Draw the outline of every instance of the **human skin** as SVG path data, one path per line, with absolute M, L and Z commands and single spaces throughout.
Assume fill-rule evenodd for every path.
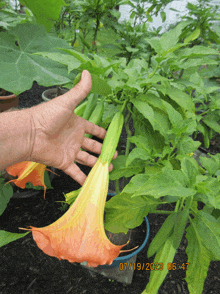
M 0 170 L 4 169 L 16 163 L 24 161 L 31 161 L 55 167 L 63 171 L 75 180 L 81 185 L 83 185 L 87 177 L 74 162 L 93 167 L 98 159 L 85 151 L 101 154 L 102 144 L 83 135 L 87 134 L 91 134 L 103 140 L 106 134 L 106 130 L 74 114 L 74 111 L 78 104 L 85 99 L 91 89 L 92 83 L 90 72 L 84 70 L 80 82 L 65 94 L 55 98 L 50 101 L 27 109 L 8 112 L 4 112 L 0 114 Z M 113 165 L 109 165 L 109 171 L 112 171 Z M 117 158 L 117 150 L 113 158 Z M 86 151 L 80 150 L 81 147 Z

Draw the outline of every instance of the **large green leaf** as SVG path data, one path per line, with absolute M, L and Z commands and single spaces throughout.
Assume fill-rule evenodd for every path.
M 128 229 L 136 228 L 138 226 L 142 224 L 144 218 L 148 213 L 153 206 L 154 210 L 159 203 L 158 200 L 152 198 L 144 199 L 143 197 L 139 197 L 135 199 L 131 198 L 131 194 L 126 193 L 122 193 L 118 194 L 110 199 L 110 200 L 106 202 L 105 209 L 106 213 L 105 222 L 105 229 L 114 233 L 122 232 L 127 233 Z
M 36 18 L 37 22 L 42 25 L 46 26 L 47 32 L 48 30 L 49 32 L 53 25 L 55 20 L 59 19 L 60 12 L 61 8 L 61 6 L 65 5 L 65 1 L 63 0 L 40 0 L 36 1 L 30 0 L 20 0 L 20 3 L 24 5 L 30 9 Z
M 38 85 L 51 86 L 65 84 L 71 81 L 76 76 L 73 74 L 68 75 L 66 66 L 42 56 L 35 55 L 31 54 L 40 51 L 56 52 L 59 51 L 53 48 L 63 46 L 70 47 L 64 41 L 58 38 L 50 37 L 46 32 L 44 27 L 33 24 L 24 23 L 19 25 L 9 32 L 4 32 L 0 33 L 0 66 L 1 70 L 0 81 L 0 87 L 17 95 L 32 87 L 33 81 L 37 81 Z M 16 39 L 18 42 L 19 46 L 14 45 Z
M 175 222 L 174 230 L 173 235 L 173 247 L 177 250 L 180 244 L 185 230 L 186 224 L 188 220 L 189 214 L 189 209 L 186 207 L 184 207 L 184 208 L 182 211 L 178 212 Z
M 127 186 L 122 190 L 125 192 L 130 193 L 130 186 L 133 185 L 133 190 L 135 186 L 135 191 L 132 197 L 135 197 L 141 195 L 150 195 L 157 198 L 168 195 L 173 196 L 187 197 L 196 194 L 196 190 L 190 188 L 186 188 L 181 181 L 184 181 L 181 177 L 182 174 L 181 171 L 174 171 L 170 170 L 168 171 L 162 171 L 152 176 L 145 182 L 144 181 L 140 182 L 138 178 L 139 175 L 133 177 Z
M 142 94 L 139 98 L 139 99 L 145 101 L 151 105 L 162 110 L 163 111 L 167 113 L 170 121 L 173 125 L 179 124 L 180 121 L 182 121 L 182 117 L 180 113 L 173 108 L 171 104 L 168 103 L 159 97 L 154 94 L 149 92 L 150 93 Z
M 0 216 L 3 213 L 6 208 L 8 203 L 10 200 L 10 199 L 13 195 L 13 189 L 10 184 L 6 184 L 3 178 L 0 178 Z
M 186 48 L 182 50 L 178 53 L 178 57 L 180 58 L 191 57 L 197 57 L 201 55 L 219 55 L 219 52 L 217 50 L 200 45 L 201 46 L 195 46 L 192 48 Z
M 179 37 L 182 32 L 183 28 L 187 26 L 187 22 L 180 22 L 174 29 L 170 30 L 162 35 L 162 36 L 159 41 L 163 50 L 166 51 L 167 51 L 173 47 L 177 45 L 179 38 Z
M 201 144 L 199 141 L 192 141 L 194 140 L 190 137 L 186 135 L 182 135 L 182 136 L 179 141 L 176 147 L 177 147 L 178 151 L 178 154 L 182 154 L 183 155 L 193 152 L 195 152 Z
M 182 69 L 187 69 L 187 68 L 199 66 L 204 65 L 216 65 L 219 63 L 217 62 L 216 61 L 209 58 L 199 58 L 195 59 L 191 58 L 189 60 L 185 60 L 179 61 L 179 59 L 176 63 L 177 66 Z
M 154 112 L 151 106 L 147 105 L 149 104 L 145 102 L 135 98 L 132 98 L 131 101 L 138 110 L 146 119 L 148 119 L 151 124 L 153 128 L 155 130 L 156 122 L 154 118 Z
M 74 69 L 78 69 L 81 64 L 81 63 L 78 59 L 71 55 L 64 54 L 55 52 L 51 53 L 52 52 L 39 52 L 35 54 L 50 58 L 51 59 L 67 66 L 68 66 L 68 73 L 69 73 Z
M 192 34 L 191 32 L 189 36 L 185 38 L 184 43 L 189 43 L 189 42 L 194 40 L 198 38 L 200 34 L 200 28 L 196 28 L 194 32 L 193 30 Z
M 8 244 L 9 243 L 21 238 L 25 236 L 30 233 L 31 232 L 29 232 L 22 234 L 13 233 L 2 230 L 0 230 L 0 247 L 1 247 Z
M 174 227 L 177 214 L 177 213 L 174 212 L 174 213 L 168 216 L 162 225 L 160 229 L 154 238 L 151 242 L 147 253 L 148 258 L 149 258 L 155 254 L 164 244 L 168 238 L 169 237 L 171 236 Z
M 202 157 L 198 158 L 200 159 L 200 162 L 202 166 L 203 167 L 207 170 L 210 175 L 215 175 L 219 169 L 220 167 L 220 160 L 219 156 L 220 154 L 216 154 L 215 156 L 212 156 L 212 158 Z
M 199 194 L 198 196 L 200 200 L 209 206 L 220 209 L 220 187 L 219 182 L 217 178 L 208 178 L 207 181 L 200 182 L 196 184 L 197 192 Z
M 130 177 L 141 172 L 142 171 L 144 167 L 140 160 L 138 161 L 137 159 L 132 165 L 126 166 L 126 162 L 127 158 L 125 155 L 119 155 L 113 162 L 114 168 L 109 177 L 110 180 L 115 180 L 124 177 Z
M 146 40 L 150 45 L 156 52 L 157 53 L 160 55 L 162 52 L 162 47 L 160 43 L 160 40 L 157 38 L 153 38 L 149 39 L 146 39 Z
M 126 166 L 130 165 L 134 160 L 138 158 L 142 160 L 148 160 L 150 158 L 149 154 L 150 153 L 145 150 L 141 148 L 134 148 L 129 154 L 126 161 Z
M 150 278 L 146 288 L 142 293 L 143 294 L 157 294 L 159 289 L 165 278 L 168 272 L 168 263 L 172 263 L 176 252 L 175 248 L 173 246 L 172 241 L 173 243 L 172 235 L 171 235 L 159 250 L 156 255 L 154 259 L 154 264 L 158 263 L 158 270 L 152 270 L 150 273 Z M 163 267 L 160 271 L 161 265 L 163 265 Z
M 158 130 L 161 134 L 166 134 L 167 132 L 170 128 L 170 123 L 167 114 L 159 109 L 149 105 L 147 102 L 136 98 L 132 98 L 131 101 L 138 110 L 146 119 L 148 119 L 152 126 L 154 130 Z
M 198 164 L 194 158 L 190 157 L 185 157 L 181 162 L 181 170 L 186 179 L 186 183 L 188 186 L 192 186 L 196 181 L 196 177 L 198 174 Z
M 156 89 L 165 95 L 166 94 L 174 101 L 185 110 L 187 110 L 194 113 L 195 111 L 195 106 L 190 96 L 185 93 L 182 91 L 176 88 L 169 87 L 168 89 L 167 87 L 160 85 L 155 85 Z
M 188 256 L 189 267 L 186 273 L 186 279 L 190 293 L 201 294 L 203 293 L 203 286 L 206 279 L 210 261 L 215 260 L 219 260 L 220 256 L 220 223 L 212 216 L 206 213 L 199 211 L 194 219 L 191 219 L 190 226 L 186 230 L 187 232 L 186 237 L 188 241 L 188 245 L 186 249 L 186 252 Z
M 220 124 L 216 121 L 219 120 L 219 116 L 216 114 L 212 112 L 210 112 L 203 118 L 203 122 L 208 126 L 215 131 L 215 132 L 220 133 Z

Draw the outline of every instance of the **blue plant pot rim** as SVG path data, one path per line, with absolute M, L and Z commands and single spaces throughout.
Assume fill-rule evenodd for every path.
M 150 229 L 149 222 L 147 218 L 148 217 L 144 217 L 144 218 L 146 222 L 146 224 L 147 230 L 145 239 L 141 246 L 136 250 L 129 254 L 125 256 L 117 257 L 110 266 L 111 267 L 117 266 L 120 263 L 118 262 L 122 262 L 128 260 L 139 253 L 139 252 L 143 250 L 143 249 L 146 245 L 149 238 Z M 114 196 L 117 194 L 113 193 L 108 193 L 108 196 Z M 105 265 L 103 266 L 108 266 L 109 268 L 109 265 Z

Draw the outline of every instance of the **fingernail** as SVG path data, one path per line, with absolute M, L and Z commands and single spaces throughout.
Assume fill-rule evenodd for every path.
M 84 69 L 81 76 L 81 80 L 82 79 L 86 76 L 86 71 Z

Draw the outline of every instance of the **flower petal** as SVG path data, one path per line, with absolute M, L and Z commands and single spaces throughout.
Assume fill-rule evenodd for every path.
M 104 208 L 108 190 L 109 173 L 108 170 L 108 162 L 104 163 L 98 160 L 86 180 L 79 195 L 76 200 L 66 213 L 59 219 L 52 224 L 46 227 L 40 228 L 31 227 L 33 237 L 40 249 L 45 253 L 51 256 L 54 256 L 60 259 L 66 259 L 70 262 L 82 262 L 86 261 L 88 266 L 95 267 L 99 265 L 108 264 L 110 265 L 119 254 L 122 247 L 126 245 L 126 244 L 118 246 L 110 242 L 105 233 L 104 226 Z
M 36 162 L 25 161 L 20 163 L 14 164 L 14 165 L 7 168 L 6 170 L 10 175 L 14 176 L 18 176 L 18 179 L 11 180 L 7 183 L 12 182 L 14 182 L 17 186 L 23 189 L 25 188 L 27 182 L 31 182 L 34 186 L 43 186 L 44 188 L 44 199 L 45 197 L 46 190 L 46 186 L 44 183 L 44 174 L 45 170 L 51 171 L 45 168 L 47 166 Z

